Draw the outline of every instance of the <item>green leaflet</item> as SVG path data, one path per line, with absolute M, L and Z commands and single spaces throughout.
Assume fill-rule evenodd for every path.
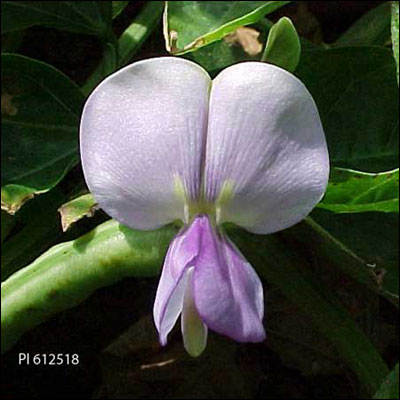
M 263 61 L 277 65 L 291 72 L 295 71 L 299 61 L 301 52 L 301 44 L 296 30 L 291 20 L 286 17 L 282 17 L 278 22 L 271 27 L 263 55 L 260 61 Z
M 264 16 L 290 2 L 288 1 L 238 1 L 234 2 L 218 1 L 167 1 L 164 17 L 164 33 L 167 50 L 173 54 L 182 54 L 186 52 L 195 50 L 199 48 L 222 38 L 239 27 L 257 22 Z
M 12 184 L 8 184 L 1 188 L 1 209 L 6 211 L 10 214 L 13 215 L 21 208 L 24 203 L 33 198 L 35 194 L 41 193 L 41 191 L 35 190 L 36 189 L 31 187 L 25 186 Z
M 70 168 L 78 162 L 78 125 L 80 112 L 84 99 L 80 90 L 70 79 L 50 65 L 23 56 L 12 54 L 2 54 L 2 97 L 6 96 L 7 110 L 2 116 L 1 158 L 2 180 L 2 208 L 14 214 L 24 202 L 35 194 L 45 192 L 52 188 L 63 178 Z
M 63 231 L 66 231 L 72 224 L 85 217 L 91 217 L 96 210 L 97 204 L 92 194 L 88 193 L 75 198 L 62 205 L 58 210 L 61 216 L 61 223 Z
M 318 207 L 339 213 L 348 213 L 372 211 L 393 212 L 399 212 L 399 169 L 386 172 L 374 174 L 357 171 L 338 168 L 334 168 L 331 172 L 329 184 L 325 195 Z

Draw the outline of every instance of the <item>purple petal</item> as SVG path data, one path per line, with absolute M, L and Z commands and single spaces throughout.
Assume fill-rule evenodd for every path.
M 182 231 L 174 238 L 169 247 L 164 263 L 155 299 L 153 313 L 155 324 L 160 336 L 160 341 L 163 346 L 167 341 L 167 336 L 175 324 L 182 310 L 184 295 L 188 277 L 186 271 L 194 264 L 200 245 L 200 238 L 201 230 L 199 226 L 199 222 L 196 218 L 188 229 Z
M 329 160 L 324 134 L 316 106 L 311 96 L 305 87 L 295 76 L 276 66 L 258 62 L 246 62 L 231 66 L 220 73 L 213 82 L 210 98 L 210 104 L 205 167 L 205 189 L 207 199 L 212 202 L 222 200 L 218 206 L 220 222 L 230 221 L 256 233 L 269 233 L 289 227 L 304 218 L 321 198 L 326 188 L 329 172 Z
M 264 310 L 263 295 L 263 287 L 257 275 L 251 266 L 229 240 L 219 237 L 205 216 L 200 218 L 201 226 L 201 248 L 197 257 L 194 275 L 194 300 L 198 313 L 209 329 L 228 336 L 237 341 L 244 342 L 258 342 L 265 339 L 265 333 L 262 323 Z
M 207 73 L 195 63 L 176 57 L 163 57 L 136 62 L 118 71 L 103 81 L 90 96 L 84 108 L 80 131 L 82 164 L 87 184 L 99 204 L 110 216 L 128 226 L 139 229 L 154 229 L 176 219 L 184 219 L 185 192 L 189 200 L 199 197 L 202 155 L 204 150 L 209 93 L 211 81 Z

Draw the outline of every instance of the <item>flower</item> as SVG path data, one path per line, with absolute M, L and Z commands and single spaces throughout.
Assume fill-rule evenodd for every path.
M 254 233 L 267 234 L 284 229 L 302 220 L 321 198 L 326 188 L 329 172 L 329 161 L 325 138 L 316 106 L 305 86 L 294 76 L 281 68 L 261 62 L 243 62 L 225 69 L 212 81 L 206 71 L 191 61 L 174 57 L 163 57 L 136 62 L 107 77 L 91 94 L 84 108 L 80 130 L 82 164 L 88 187 L 101 207 L 114 219 L 133 228 L 146 230 L 158 228 L 177 219 L 184 221 L 184 226 L 171 243 L 166 256 L 154 304 L 154 319 L 162 345 L 167 344 L 167 337 L 180 315 L 184 344 L 190 355 L 197 356 L 205 349 L 208 328 L 240 342 L 257 342 L 265 339 L 263 323 L 264 305 L 262 284 L 251 266 L 220 228 L 221 222 L 232 222 Z

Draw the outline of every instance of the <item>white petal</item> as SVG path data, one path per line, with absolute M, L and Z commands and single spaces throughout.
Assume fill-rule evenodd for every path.
M 183 305 L 185 290 L 187 286 L 188 282 L 188 271 L 184 270 L 181 277 L 177 282 L 169 298 L 163 313 L 162 318 L 160 324 L 157 324 L 156 326 L 159 332 L 159 338 L 160 342 L 163 346 L 167 344 L 167 339 L 168 335 L 175 325 L 177 320 L 181 314 Z
M 325 138 L 316 106 L 311 96 L 303 84 L 294 76 L 281 68 L 261 62 L 246 62 L 229 67 L 219 74 L 213 82 L 211 91 L 204 180 L 207 200 L 219 202 L 220 208 L 220 222 L 227 221 L 233 222 L 255 233 L 269 233 L 283 229 L 296 223 L 306 216 L 323 195 L 327 184 L 329 172 L 329 161 Z
M 131 227 L 139 229 L 154 229 L 176 219 L 184 219 L 184 190 L 189 199 L 198 198 L 200 187 L 201 165 L 206 131 L 210 78 L 202 68 L 192 62 L 171 56 L 140 61 L 126 67 L 107 78 L 91 94 L 84 108 L 80 130 L 82 164 L 86 180 L 90 190 L 101 207 L 113 218 Z

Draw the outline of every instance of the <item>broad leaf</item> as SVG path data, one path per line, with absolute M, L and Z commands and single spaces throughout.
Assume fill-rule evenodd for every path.
M 349 213 L 371 211 L 394 212 L 399 212 L 399 169 L 396 170 L 377 174 L 365 173 L 357 171 L 338 168 L 334 168 L 331 172 L 329 184 L 325 196 L 317 207 L 340 213 Z
M 3 107 L 1 144 L 2 208 L 11 212 L 16 212 L 26 199 L 31 198 L 34 194 L 44 192 L 54 187 L 79 159 L 78 148 L 78 131 L 79 117 L 84 98 L 79 89 L 69 78 L 54 68 L 43 63 L 20 55 L 2 54 L 2 98 L 6 96 L 7 108 Z
M 399 115 L 398 88 L 396 82 L 396 70 L 391 50 L 375 46 L 350 46 L 341 48 L 329 49 L 303 49 L 301 60 L 296 72 L 300 78 L 311 92 L 318 107 L 327 138 L 331 161 L 334 166 L 372 172 L 379 172 L 398 168 L 398 121 Z
M 386 45 L 390 39 L 390 23 L 391 17 L 390 6 L 390 2 L 382 2 L 384 3 L 374 8 L 365 14 L 350 27 L 347 31 L 343 33 L 335 43 L 336 46 L 363 45 Z
M 95 35 L 105 39 L 111 35 L 111 31 L 110 27 L 112 14 L 111 7 L 111 2 L 107 1 L 1 1 L 1 32 L 4 33 L 28 28 L 35 25 L 39 25 L 80 33 Z
M 264 16 L 269 13 L 290 2 L 288 1 L 238 1 L 234 2 L 220 1 L 167 1 L 166 6 L 164 20 L 164 33 L 166 42 L 167 50 L 174 54 L 181 54 L 201 47 L 220 39 L 240 26 L 247 25 L 257 22 Z
M 63 231 L 66 231 L 73 224 L 79 220 L 85 217 L 89 217 L 93 216 L 97 208 L 97 204 L 92 194 L 88 193 L 80 196 L 62 205 L 58 210 L 61 216 L 61 223 Z

